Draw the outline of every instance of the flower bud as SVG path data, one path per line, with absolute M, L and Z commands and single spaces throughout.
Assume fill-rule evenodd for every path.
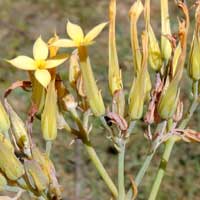
M 172 50 L 171 45 L 169 41 L 166 37 L 165 35 L 171 35 L 170 22 L 169 14 L 168 9 L 168 0 L 162 0 L 161 3 L 161 35 L 162 33 L 161 42 L 161 47 L 162 57 L 166 60 L 168 60 L 170 58 Z
M 131 44 L 133 57 L 134 69 L 136 73 L 138 73 L 141 67 L 142 56 L 141 54 L 138 38 L 138 34 L 137 23 L 140 16 L 144 9 L 143 5 L 141 1 L 142 0 L 139 0 L 135 1 L 131 8 L 129 12 L 130 22 L 130 28 Z
M 45 140 L 53 140 L 56 138 L 57 134 L 57 124 L 56 120 L 57 112 L 57 95 L 55 87 L 55 80 L 52 80 L 49 85 L 47 91 L 47 92 L 44 109 L 41 118 L 41 123 L 43 136 Z
M 48 188 L 49 184 L 49 180 L 47 176 L 43 173 L 42 167 L 34 160 L 25 160 L 24 165 L 26 174 L 28 178 L 28 180 L 33 189 L 37 189 L 40 193 L 41 192 Z
M 168 86 L 164 88 L 159 101 L 157 109 L 159 114 L 162 119 L 166 119 L 172 118 L 176 110 L 179 99 L 180 90 L 177 84 L 176 84 L 172 81 Z
M 4 108 L 0 100 L 0 132 L 4 132 L 3 133 L 8 131 L 10 127 L 10 124 L 9 117 Z
M 47 155 L 41 152 L 38 148 L 34 147 L 33 146 L 32 152 L 33 158 L 40 166 L 42 170 L 46 177 L 48 177 L 50 185 L 49 184 L 50 189 L 49 187 L 50 196 L 54 196 L 58 197 L 59 200 L 61 195 L 60 187 L 57 180 L 54 166 L 53 164 Z
M 144 81 L 145 77 L 146 76 L 142 74 L 144 73 L 141 73 L 136 78 L 133 83 L 132 88 L 130 92 L 129 99 L 129 108 L 128 112 L 131 119 L 134 120 L 139 119 L 141 118 L 143 113 L 143 109 L 145 97 L 145 85 L 146 81 Z M 140 71 L 142 72 L 142 70 Z
M 194 80 L 199 80 L 200 78 L 200 62 L 199 58 L 200 52 L 200 45 L 199 40 L 200 38 L 197 38 L 196 34 L 194 34 L 191 46 L 191 48 L 189 56 L 188 69 L 190 77 Z
M 148 32 L 149 38 L 149 61 L 151 68 L 155 70 L 155 71 L 159 71 L 161 69 L 162 65 L 162 58 L 161 53 L 158 42 L 153 31 L 152 27 L 150 25 L 149 28 L 149 34 Z
M 5 102 L 5 106 L 6 104 L 7 111 L 9 114 L 11 124 L 12 132 L 14 136 L 16 142 L 18 146 L 24 150 L 26 149 L 30 149 L 30 145 L 26 127 L 23 121 L 22 120 L 13 109 L 11 105 L 6 101 Z
M 114 93 L 122 89 L 122 81 L 121 72 L 119 67 L 117 51 L 116 45 L 115 32 L 115 27 L 116 9 L 116 0 L 112 0 L 110 1 L 109 12 L 109 17 L 110 21 L 109 26 L 109 72 L 108 77 L 109 83 L 109 87 L 112 95 L 114 95 Z
M 13 180 L 13 181 L 18 179 L 19 178 L 24 174 L 24 170 L 23 166 L 20 162 L 15 155 L 13 151 L 11 151 L 10 145 L 7 145 L 4 141 L 0 141 L 0 167 L 1 171 L 5 174 L 8 179 Z
M 49 53 L 49 57 L 51 58 L 55 56 L 56 56 L 57 53 L 59 49 L 58 47 L 52 46 L 53 43 L 59 40 L 59 38 L 57 34 L 55 33 L 54 32 L 54 36 L 49 39 L 48 42 Z

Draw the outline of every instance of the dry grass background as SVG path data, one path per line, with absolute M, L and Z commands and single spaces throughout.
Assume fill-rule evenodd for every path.
M 108 20 L 108 0 L 21 0 L 0 0 L 0 58 L 11 58 L 21 54 L 26 54 L 31 55 L 33 41 L 41 34 L 46 41 L 54 32 L 55 28 L 60 36 L 65 36 L 65 22 L 69 19 L 82 25 L 86 31 L 100 22 Z M 61 132 L 53 147 L 52 158 L 55 164 L 59 181 L 63 188 L 63 195 L 65 200 L 75 200 L 75 187 L 80 183 L 80 199 L 85 200 L 96 200 L 109 199 L 110 195 L 88 158 L 80 143 L 78 155 L 75 150 L 75 145 L 69 146 L 71 139 L 69 135 Z M 192 144 L 178 143 L 173 151 L 166 175 L 159 194 L 158 200 L 196 200 L 200 199 L 200 144 Z M 117 43 L 120 62 L 120 66 L 124 72 L 123 76 L 125 81 L 124 85 L 128 92 L 132 78 L 131 74 L 132 70 L 130 42 L 129 39 L 129 30 L 128 11 L 133 1 L 131 0 L 118 0 L 117 33 Z M 135 175 L 145 158 L 145 156 L 148 151 L 148 143 L 143 137 L 142 131 L 145 126 L 142 124 L 138 124 L 129 142 L 126 157 L 126 172 L 127 187 L 129 183 L 128 174 Z M 92 62 L 98 82 L 103 92 L 106 101 L 109 102 L 107 79 L 106 75 L 108 64 L 107 46 L 108 34 L 106 29 L 100 36 L 97 43 L 90 48 L 90 53 Z M 92 140 L 99 155 L 111 176 L 116 180 L 117 172 L 116 163 L 117 157 L 115 153 L 112 149 L 112 144 L 106 139 L 106 135 L 98 120 L 94 120 L 94 130 L 92 134 Z M 0 95 L 14 81 L 27 78 L 27 74 L 15 69 L 4 62 L 0 60 Z M 162 146 L 154 158 L 152 164 L 145 177 L 139 191 L 138 200 L 146 200 L 157 168 L 159 164 L 160 157 L 162 150 Z M 10 99 L 13 105 L 25 120 L 30 98 L 30 94 L 20 90 L 16 90 Z M 158 36 L 160 33 L 160 17 L 159 0 L 152 0 L 152 22 Z M 177 18 L 177 10 L 173 0 L 170 0 L 170 15 L 172 19 L 172 29 L 176 32 Z M 183 98 L 186 105 L 188 105 L 190 96 L 190 82 L 186 75 L 183 84 L 188 86 L 183 88 Z M 34 136 L 35 141 L 42 149 L 44 146 L 40 132 L 39 123 L 35 123 Z M 199 114 L 196 114 L 190 124 L 198 130 L 200 129 L 199 120 L 200 122 Z M 75 174 L 76 164 L 76 159 L 80 159 L 80 173 L 77 181 Z M 59 69 L 63 79 L 67 80 L 67 66 L 64 66 Z M 21 199 L 25 200 L 29 199 L 25 194 Z M 141 21 L 139 24 L 141 30 L 143 26 Z M 194 1 L 187 1 L 190 5 Z M 194 10 L 191 10 L 192 18 Z

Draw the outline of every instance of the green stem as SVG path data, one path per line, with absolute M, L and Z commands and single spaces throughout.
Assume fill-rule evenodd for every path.
M 118 154 L 118 189 L 119 193 L 118 200 L 124 200 L 125 198 L 125 193 L 124 178 L 124 165 L 125 149 L 125 141 L 122 139 L 120 139 L 119 144 L 120 150 Z
M 151 154 L 147 155 L 147 156 L 144 162 L 137 175 L 135 179 L 135 183 L 138 187 L 139 186 L 148 168 L 155 153 L 155 152 L 154 150 Z M 129 190 L 126 196 L 126 200 L 131 200 L 133 193 L 132 189 L 129 189 Z
M 102 178 L 112 193 L 115 198 L 119 197 L 118 196 L 118 192 L 116 187 L 107 173 L 104 167 L 98 157 L 95 151 L 90 142 L 84 142 L 84 147 L 85 147 L 92 162 L 96 168 Z
M 174 138 L 170 138 L 166 143 L 165 149 L 160 163 L 159 169 L 157 174 L 149 197 L 148 200 L 155 200 L 160 187 L 161 182 L 165 172 L 170 155 L 172 150 L 175 143 L 175 142 Z
M 169 158 L 176 140 L 172 137 L 166 143 L 165 148 L 160 164 L 154 183 L 151 190 L 150 195 L 148 200 L 155 200 L 157 196 L 162 180 L 164 176 Z M 193 83 L 193 90 L 194 98 L 189 110 L 185 117 L 182 121 L 179 126 L 179 128 L 184 129 L 187 125 L 189 121 L 197 107 L 199 102 L 198 91 L 198 81 L 197 81 Z

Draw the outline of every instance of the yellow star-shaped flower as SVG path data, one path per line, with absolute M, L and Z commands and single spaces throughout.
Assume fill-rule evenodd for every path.
M 35 42 L 33 46 L 33 59 L 27 56 L 21 55 L 23 56 L 17 56 L 16 58 L 6 61 L 8 62 L 14 66 L 20 69 L 25 70 L 32 70 L 36 72 L 34 74 L 36 79 L 46 88 L 48 85 L 51 79 L 51 76 L 48 70 L 49 69 L 54 68 L 58 66 L 67 60 L 68 56 L 69 55 L 65 54 L 58 55 L 52 58 L 48 59 L 49 51 L 48 45 L 42 40 L 41 35 Z
M 96 26 L 84 36 L 83 30 L 82 29 L 79 25 L 72 23 L 69 21 L 68 20 L 66 27 L 67 34 L 68 34 L 71 39 L 60 39 L 53 43 L 52 46 L 63 47 L 74 47 L 87 46 L 92 44 L 93 42 L 94 44 L 94 39 L 98 36 L 107 24 L 107 22 L 102 23 Z

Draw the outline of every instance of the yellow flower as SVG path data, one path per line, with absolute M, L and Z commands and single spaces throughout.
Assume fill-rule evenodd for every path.
M 107 24 L 107 22 L 103 23 L 100 24 L 96 26 L 84 36 L 84 35 L 83 31 L 81 27 L 68 21 L 66 28 L 68 34 L 71 39 L 60 39 L 56 41 L 52 44 L 52 46 L 61 47 L 77 47 L 78 49 L 78 55 L 80 60 L 80 64 L 81 72 L 83 77 L 83 81 L 87 98 L 91 109 L 96 116 L 100 116 L 104 114 L 105 112 L 105 108 L 101 93 L 98 89 L 93 73 L 89 57 L 87 51 L 87 46 L 95 42 L 94 41 L 94 40 L 100 33 Z
M 68 35 L 71 39 L 60 39 L 56 41 L 52 44 L 52 46 L 63 47 L 75 47 L 86 46 L 90 45 L 94 43 L 94 39 L 100 34 L 103 29 L 107 24 L 107 22 L 102 23 L 96 26 L 91 30 L 84 36 L 83 30 L 82 29 L 79 25 L 72 23 L 69 21 L 68 21 L 66 26 L 66 30 Z
M 7 60 L 8 62 L 14 66 L 23 70 L 34 70 L 35 72 L 34 74 L 36 79 L 46 88 L 49 83 L 51 79 L 51 76 L 48 70 L 49 69 L 54 68 L 63 63 L 68 57 L 67 55 L 63 55 L 61 56 L 59 55 L 54 57 L 50 59 L 48 59 L 49 52 L 48 45 L 42 40 L 41 35 L 35 42 L 33 46 L 33 59 L 27 56 L 22 55 L 10 60 Z

